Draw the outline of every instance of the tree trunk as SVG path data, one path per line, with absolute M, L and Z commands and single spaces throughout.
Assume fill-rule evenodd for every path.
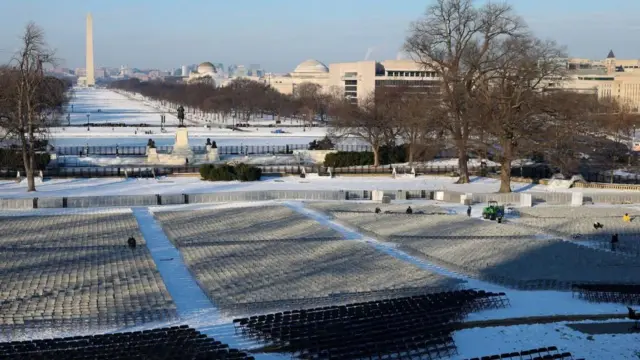
M 27 192 L 36 191 L 35 186 L 33 166 L 33 159 L 29 150 L 29 145 L 27 144 L 27 140 L 24 135 L 21 135 L 22 151 L 23 163 L 27 179 L 28 187 Z
M 468 155 L 466 149 L 466 144 L 461 140 L 456 141 L 459 161 L 458 164 L 458 169 L 460 177 L 456 183 L 461 184 L 471 183 L 470 182 L 468 167 Z
M 372 146 L 372 149 L 374 157 L 374 165 L 372 166 L 376 167 L 380 166 L 379 153 L 379 146 Z
M 408 158 L 409 166 L 411 166 L 413 165 L 414 149 L 414 141 L 412 141 L 412 142 L 408 144 L 408 153 L 409 151 Z
M 505 160 L 503 160 L 501 164 L 502 166 L 500 177 L 501 182 L 499 192 L 502 193 L 510 193 L 511 191 L 510 185 L 511 181 L 511 172 L 509 167 L 510 163 Z
M 513 146 L 510 140 L 506 140 L 508 141 L 503 142 L 503 154 L 501 164 L 501 171 L 500 178 L 501 182 L 499 192 L 502 193 L 510 193 L 511 191 L 510 184 L 511 186 L 511 165 L 513 150 Z
M 35 184 L 34 172 L 33 167 L 30 167 L 26 169 L 27 179 L 28 183 L 28 187 L 27 191 L 29 192 L 36 191 Z

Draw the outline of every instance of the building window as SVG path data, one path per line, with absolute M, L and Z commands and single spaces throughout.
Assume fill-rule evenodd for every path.
M 422 80 L 378 80 L 374 82 L 376 88 L 385 87 L 396 87 L 400 86 L 407 87 L 411 91 L 415 91 L 419 92 L 424 91 L 427 89 L 432 89 L 437 92 L 439 89 L 440 83 L 436 81 Z
M 345 80 L 345 85 L 357 85 L 357 80 Z
M 357 77 L 357 72 L 345 72 L 344 75 L 344 77 Z

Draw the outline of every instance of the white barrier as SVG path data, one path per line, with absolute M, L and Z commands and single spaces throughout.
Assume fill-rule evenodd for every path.
M 571 206 L 582 206 L 583 204 L 583 193 L 579 192 L 574 192 L 573 194 L 572 192 L 571 202 Z
M 374 201 L 381 202 L 383 201 L 384 193 L 382 190 L 373 190 L 372 193 L 372 200 Z
M 532 199 L 532 195 L 527 193 L 523 193 L 521 194 L 520 195 L 520 206 L 523 207 L 532 207 L 533 203 Z

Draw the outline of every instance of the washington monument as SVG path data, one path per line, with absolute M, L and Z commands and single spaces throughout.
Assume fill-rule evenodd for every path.
M 86 19 L 86 87 L 94 87 L 95 85 L 94 69 L 93 50 L 93 26 L 92 17 L 89 12 Z

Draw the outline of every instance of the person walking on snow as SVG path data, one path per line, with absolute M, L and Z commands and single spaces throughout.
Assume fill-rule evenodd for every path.
M 624 213 L 626 214 L 623 217 L 623 221 L 626 222 L 631 222 L 631 219 L 628 213 Z
M 467 216 L 470 217 L 471 215 L 471 213 L 472 209 L 470 205 L 469 205 L 467 209 Z

